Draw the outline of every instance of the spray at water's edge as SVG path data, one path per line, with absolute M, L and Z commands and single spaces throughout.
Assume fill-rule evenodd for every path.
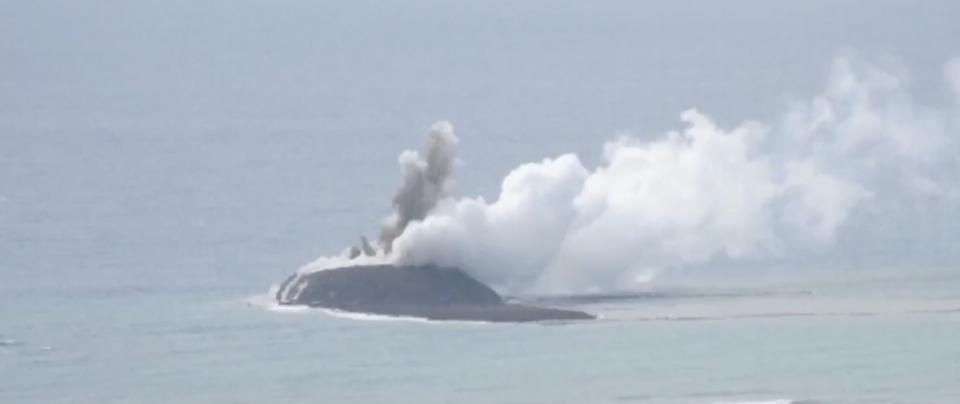
M 718 260 L 753 262 L 829 253 L 844 235 L 856 230 L 868 237 L 907 229 L 939 207 L 937 217 L 947 221 L 960 200 L 957 130 L 960 110 L 955 104 L 940 108 L 920 104 L 910 97 L 905 78 L 867 64 L 840 58 L 836 63 L 824 93 L 789 109 L 781 121 L 770 124 L 749 121 L 730 129 L 718 127 L 709 116 L 692 109 L 680 115 L 687 128 L 666 133 L 649 142 L 625 136 L 604 145 L 604 164 L 589 170 L 572 154 L 519 166 L 504 178 L 499 198 L 490 203 L 481 198 L 460 198 L 448 196 L 455 138 L 451 124 L 438 122 L 430 132 L 426 160 L 414 152 L 404 152 L 399 159 L 405 175 L 393 201 L 394 214 L 386 220 L 378 242 L 334 257 L 323 257 L 300 270 L 306 272 L 341 266 L 387 263 L 428 264 L 462 268 L 472 276 L 499 289 L 513 292 L 568 293 L 622 290 L 647 281 L 664 270 L 702 265 Z M 954 97 L 960 95 L 960 58 L 947 63 L 944 74 Z

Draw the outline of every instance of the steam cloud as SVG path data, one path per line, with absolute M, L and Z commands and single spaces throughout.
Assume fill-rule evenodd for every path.
M 384 262 L 454 266 L 503 291 L 561 293 L 621 290 L 649 280 L 660 271 L 706 264 L 714 260 L 767 260 L 830 251 L 855 215 L 894 226 L 908 226 L 917 212 L 935 205 L 955 208 L 960 202 L 957 174 L 960 170 L 956 137 L 960 107 L 935 108 L 913 101 L 908 91 L 906 78 L 855 60 L 836 60 L 826 90 L 811 100 L 793 105 L 780 122 L 771 125 L 750 120 L 730 129 L 719 128 L 709 116 L 692 109 L 680 114 L 685 127 L 648 142 L 625 136 L 607 143 L 603 149 L 604 162 L 593 170 L 584 166 L 576 155 L 570 154 L 518 166 L 504 178 L 498 199 L 489 203 L 482 198 L 455 198 L 447 195 L 454 161 L 451 153 L 457 141 L 449 124 L 440 122 L 431 130 L 426 161 L 413 152 L 404 152 L 399 159 L 405 176 L 394 200 L 395 215 L 388 219 L 374 252 L 349 262 Z M 944 71 L 951 97 L 960 99 L 960 58 L 946 64 Z M 302 270 L 311 271 L 347 264 L 342 257 L 324 257 Z

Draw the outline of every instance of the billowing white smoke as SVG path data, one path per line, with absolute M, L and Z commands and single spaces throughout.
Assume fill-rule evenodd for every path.
M 686 127 L 646 142 L 625 136 L 604 145 L 604 163 L 590 170 L 573 154 L 519 166 L 504 179 L 499 197 L 491 203 L 481 198 L 443 198 L 444 184 L 423 196 L 429 213 L 417 210 L 399 227 L 392 252 L 365 259 L 406 264 L 435 264 L 461 268 L 490 285 L 511 292 L 569 293 L 628 289 L 664 270 L 705 264 L 717 259 L 767 259 L 829 250 L 853 214 L 864 211 L 886 216 L 886 209 L 906 199 L 935 198 L 955 207 L 960 200 L 957 184 L 957 107 L 940 110 L 915 103 L 907 92 L 905 79 L 868 65 L 838 59 L 825 92 L 808 102 L 795 105 L 777 125 L 749 121 L 731 129 L 719 128 L 709 117 L 693 109 L 680 114 Z M 955 95 L 960 95 L 960 61 L 948 62 L 945 73 Z M 323 268 L 334 262 L 323 258 L 308 269 Z M 455 139 L 448 125 L 443 128 L 450 139 Z

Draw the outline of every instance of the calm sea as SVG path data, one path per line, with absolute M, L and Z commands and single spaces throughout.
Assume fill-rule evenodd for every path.
M 0 403 L 670 403 L 955 403 L 960 398 L 960 269 L 953 260 L 907 260 L 876 269 L 855 259 L 798 273 L 750 264 L 748 269 L 666 275 L 633 295 L 607 299 L 552 299 L 550 303 L 601 313 L 601 322 L 533 325 L 447 324 L 273 308 L 264 296 L 268 288 L 305 263 L 375 233 L 399 177 L 395 158 L 401 150 L 418 147 L 432 122 L 453 121 L 461 138 L 456 190 L 462 194 L 495 197 L 501 177 L 518 164 L 574 151 L 590 166 L 600 162 L 603 142 L 626 130 L 641 137 L 679 127 L 678 113 L 694 106 L 726 126 L 748 119 L 775 120 L 792 100 L 818 95 L 836 56 L 869 60 L 907 71 L 916 103 L 945 104 L 942 64 L 960 53 L 960 3 L 953 1 L 668 1 L 370 2 L 128 1 L 0 1 Z

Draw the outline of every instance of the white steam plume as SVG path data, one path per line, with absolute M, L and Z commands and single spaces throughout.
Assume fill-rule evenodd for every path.
M 943 207 L 959 204 L 957 136 L 959 109 L 955 106 L 939 109 L 923 105 L 910 98 L 905 78 L 864 63 L 842 59 L 836 61 L 825 93 L 790 108 L 781 122 L 771 124 L 749 121 L 729 129 L 720 128 L 707 116 L 693 109 L 680 114 L 686 128 L 667 133 L 650 142 L 625 137 L 606 143 L 600 167 L 589 169 L 572 153 L 518 167 L 505 177 L 498 199 L 444 197 L 452 160 L 449 147 L 456 139 L 447 123 L 432 132 L 431 139 L 441 135 L 436 175 L 431 174 L 433 159 L 400 158 L 408 174 L 395 201 L 397 216 L 380 242 L 393 249 L 379 252 L 375 260 L 405 264 L 435 264 L 461 268 L 485 283 L 509 292 L 569 293 L 628 289 L 666 269 L 703 265 L 715 260 L 765 260 L 827 252 L 848 228 L 853 215 L 882 218 L 885 223 L 908 226 L 913 210 L 903 201 L 938 200 Z M 960 97 L 960 58 L 947 63 L 944 72 L 954 96 Z M 305 269 L 322 269 L 334 262 L 323 258 Z

